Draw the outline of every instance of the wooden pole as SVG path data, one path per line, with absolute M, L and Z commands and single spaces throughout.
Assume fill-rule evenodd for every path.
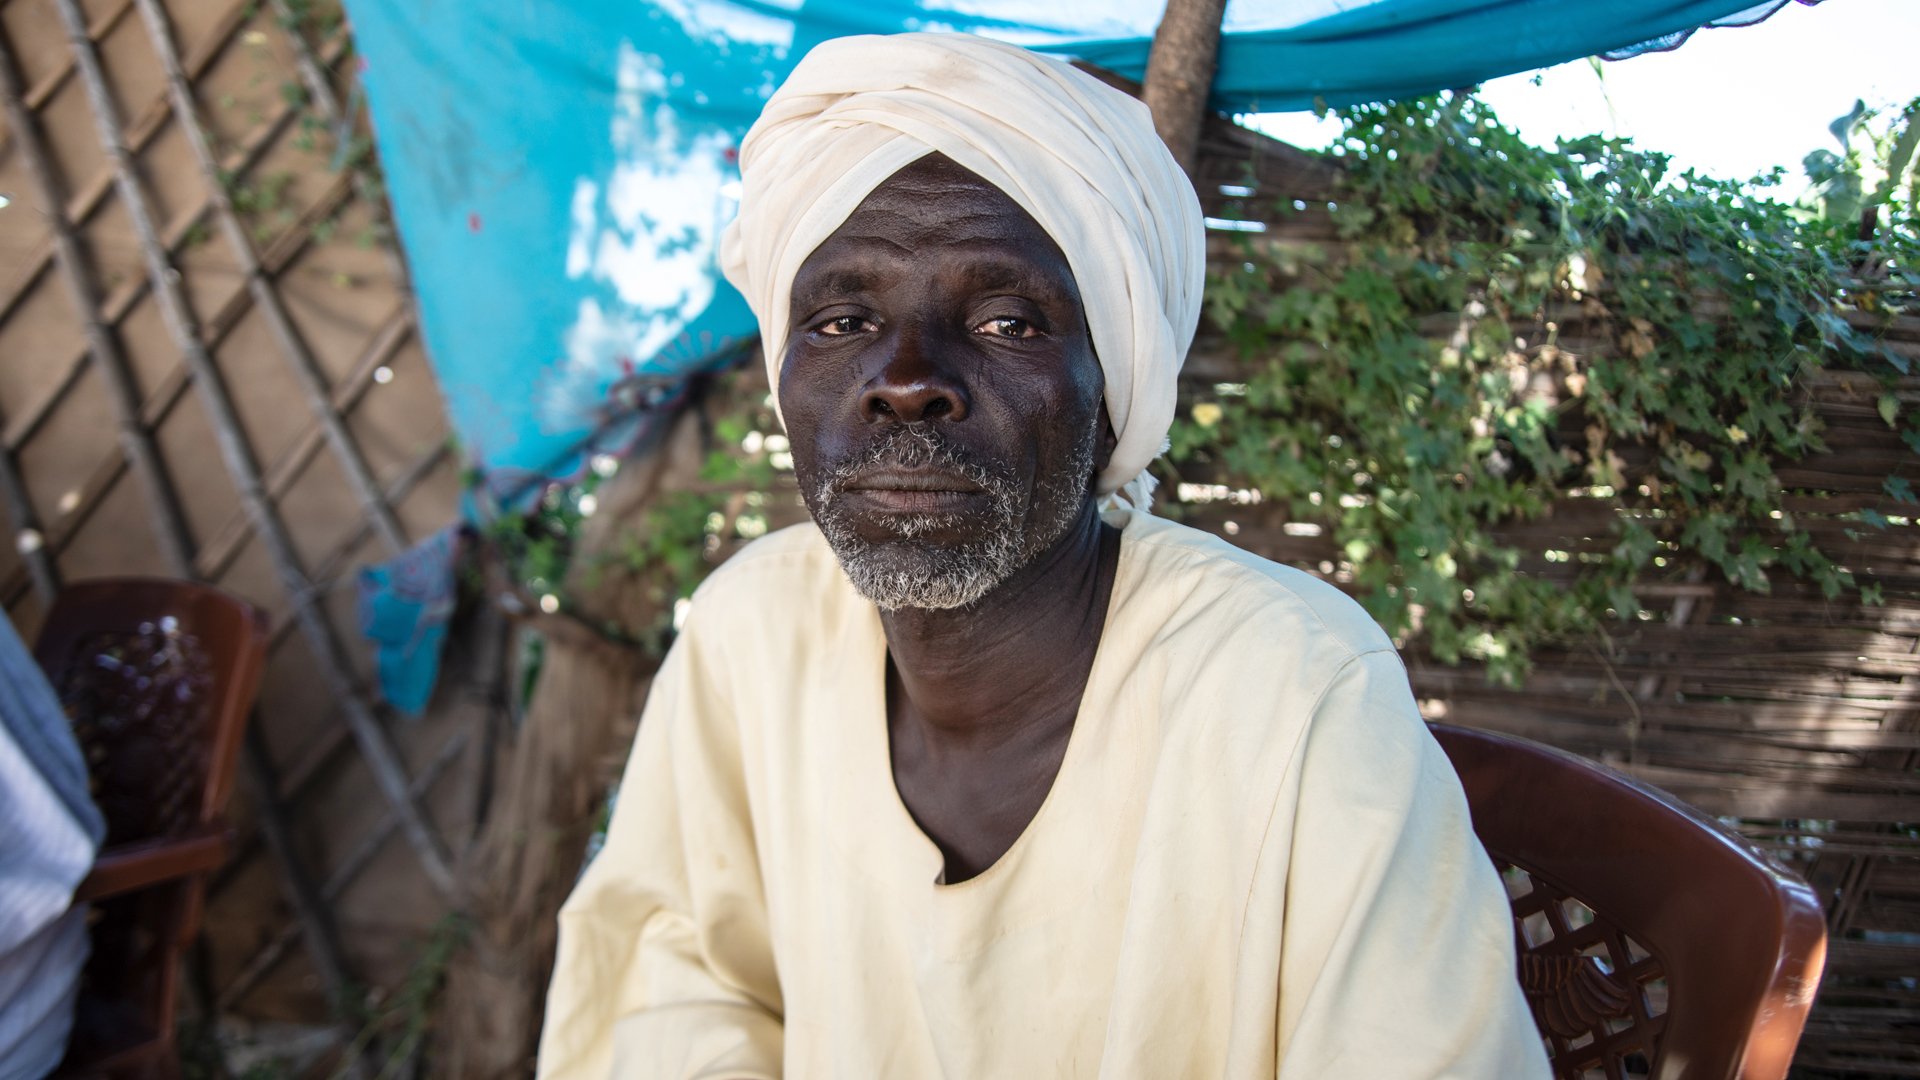
M 282 801 L 294 802 L 352 740 L 351 731 L 340 728 L 329 728 L 318 734 L 300 756 L 278 773 L 277 789 Z M 320 582 L 333 581 L 348 569 L 347 561 L 370 535 L 371 525 L 362 521 L 355 531 L 340 541 L 321 562 L 313 577 Z M 418 482 L 451 452 L 441 443 L 411 464 L 401 477 L 386 489 L 389 502 L 400 502 Z M 216 873 L 216 889 L 225 881 L 232 868 L 248 855 L 259 837 L 252 831 L 242 826 L 238 831 L 229 863 Z M 283 622 L 269 630 L 268 657 L 273 656 L 286 640 L 288 624 Z M 376 828 L 383 836 L 396 828 L 389 815 Z M 424 798 L 424 790 L 415 778 L 416 798 Z
M 259 828 L 295 910 L 295 922 L 308 946 L 308 955 L 327 992 L 334 1015 L 353 1016 L 355 987 L 349 975 L 330 911 L 295 852 L 290 828 L 277 802 L 277 781 L 264 740 L 256 723 L 246 726 L 242 754 L 245 773 L 254 797 L 274 810 L 258 815 Z M 347 1057 L 340 1072 L 341 1080 L 363 1080 L 372 1055 L 365 1052 Z M 218 1010 L 228 1007 L 223 998 Z
M 259 469 L 220 371 L 200 341 L 194 316 L 155 229 L 152 211 L 138 178 L 136 166 L 119 137 L 120 121 L 76 0 L 53 0 L 65 26 L 104 150 L 114 164 L 116 188 L 138 240 L 163 321 L 186 362 L 229 474 L 291 604 L 293 618 L 307 640 L 377 784 L 398 817 L 401 828 L 430 882 L 453 907 L 461 907 L 462 895 L 447 849 L 413 800 L 399 754 L 351 675 L 351 668 L 299 560 L 283 521 L 265 494 Z
M 268 7 L 272 15 L 285 31 L 292 47 L 295 69 L 311 103 L 322 121 L 331 127 L 340 124 L 340 112 L 324 66 L 318 62 L 301 28 L 301 16 L 287 0 L 269 0 Z M 335 127 L 335 135 L 343 141 L 347 133 Z
M 411 332 L 410 308 L 403 303 L 393 313 L 343 377 L 331 388 L 330 401 L 335 410 L 348 415 L 376 384 L 375 372 L 393 359 L 393 355 Z M 324 433 L 317 424 L 304 430 L 262 476 L 270 498 L 276 501 L 292 490 L 325 444 Z M 202 572 L 211 577 L 221 577 L 239 556 L 252 535 L 251 523 L 244 514 L 235 514 L 209 535 L 196 561 Z M 386 506 L 396 505 L 390 495 L 383 491 L 381 501 Z M 369 532 L 377 526 L 371 519 L 365 523 Z
M 291 829 L 281 813 L 259 815 L 259 832 L 283 877 L 294 884 L 286 890 L 295 909 L 296 921 L 308 941 L 313 966 L 327 988 L 331 1006 L 338 1013 L 350 1009 L 350 981 L 341 948 L 323 895 L 317 890 L 294 849 Z M 244 737 L 243 758 L 252 795 L 261 802 L 277 804 L 278 783 L 265 742 L 257 724 L 248 724 Z
M 323 911 L 339 900 L 396 831 L 396 820 L 388 814 L 340 860 L 333 872 L 314 894 Z M 223 1011 L 230 1009 L 268 974 L 293 944 L 295 935 L 291 926 L 277 934 L 250 957 L 232 981 L 218 993 L 215 1007 Z M 448 739 L 434 758 L 414 779 L 412 789 L 416 796 L 423 799 L 436 782 L 467 748 L 472 740 L 468 733 L 460 732 Z M 268 834 L 262 829 L 262 838 L 270 847 L 285 841 Z
M 1217 65 L 1217 57 L 1226 0 L 1169 0 L 1153 40 L 1141 96 L 1152 112 L 1156 130 L 1191 179 L 1197 170 L 1200 134 Z
M 539 1033 L 541 1009 L 555 951 L 556 915 L 578 874 L 585 842 L 604 796 L 607 764 L 621 759 L 652 668 L 643 655 L 610 647 L 598 636 L 581 633 L 549 638 L 540 678 L 493 795 L 486 823 L 465 864 L 473 890 L 472 933 L 452 967 L 436 1023 L 443 1042 L 438 1063 L 448 1075 L 496 1080 L 527 1075 Z M 564 591 L 578 598 L 593 621 L 638 628 L 659 616 L 659 601 L 642 575 L 597 563 L 592 553 L 614 551 L 661 492 L 681 490 L 694 481 L 706 454 L 697 417 L 688 409 L 673 421 L 661 444 L 624 466 L 599 489 L 600 508 L 584 527 Z M 742 380 L 763 394 L 765 383 Z
M 139 391 L 112 328 L 105 322 L 83 249 L 62 204 L 60 185 L 53 173 L 35 121 L 21 98 L 18 74 L 10 43 L 0 50 L 0 93 L 8 124 L 53 231 L 55 259 L 70 301 L 82 320 L 92 367 L 107 391 L 116 419 L 116 434 L 123 455 L 138 476 L 163 555 L 176 570 L 191 565 L 192 542 L 176 491 L 148 427 L 142 422 Z
M 11 449 L 0 444 L 0 500 L 4 501 L 9 519 L 16 530 L 10 539 L 16 544 L 28 574 L 34 593 L 43 606 L 50 605 L 59 589 L 58 575 L 48 552 L 45 537 Z

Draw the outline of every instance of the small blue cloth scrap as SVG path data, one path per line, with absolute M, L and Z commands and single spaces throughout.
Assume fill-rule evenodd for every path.
M 463 527 L 457 523 L 440 530 L 421 543 L 389 561 L 363 568 L 358 575 L 358 609 L 361 632 L 374 643 L 377 679 L 381 695 L 394 709 L 415 718 L 425 710 L 435 685 L 449 622 L 456 607 L 458 566 L 463 544 Z

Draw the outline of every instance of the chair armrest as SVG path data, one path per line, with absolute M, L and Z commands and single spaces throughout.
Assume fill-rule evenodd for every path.
M 76 887 L 74 903 L 93 901 L 219 867 L 226 857 L 230 834 L 223 825 L 173 837 L 119 845 L 103 850 L 85 879 Z

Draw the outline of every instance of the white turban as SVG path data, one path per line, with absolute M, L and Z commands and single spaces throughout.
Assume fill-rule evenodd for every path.
M 1096 489 L 1145 509 L 1153 482 L 1143 470 L 1162 450 L 1175 411 L 1176 379 L 1196 327 L 1205 273 L 1205 238 L 1201 210 L 1191 184 L 1156 134 L 1144 104 L 1059 60 L 969 34 L 913 34 L 839 37 L 813 48 L 769 101 L 741 145 L 742 198 L 739 216 L 722 237 L 724 274 L 744 295 L 758 318 L 770 382 L 776 389 L 784 356 L 792 283 L 803 262 L 883 181 L 918 158 L 937 151 L 994 185 L 1027 211 L 1064 252 L 1081 294 L 1095 349 L 1104 370 L 1106 407 L 1119 441 Z

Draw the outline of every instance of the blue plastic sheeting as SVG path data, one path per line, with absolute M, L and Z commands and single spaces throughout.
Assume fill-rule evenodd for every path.
M 360 630 L 374 645 L 377 680 L 384 700 L 408 717 L 419 717 L 429 704 L 450 622 L 458 601 L 458 569 L 465 534 L 461 525 L 449 525 L 395 559 L 360 570 L 357 581 L 357 605 Z
M 885 0 L 575 0 L 569 3 L 348 0 L 391 198 L 422 311 L 424 335 L 457 432 L 496 494 L 577 472 L 591 455 L 631 446 L 686 375 L 724 363 L 748 343 L 755 328 L 746 306 L 716 272 L 717 241 L 737 198 L 736 146 L 762 103 L 811 45 L 840 34 L 930 29 L 970 31 L 1077 55 L 1138 78 L 1164 0 L 934 0 L 922 4 Z M 1300 0 L 1230 6 L 1216 103 L 1237 111 L 1275 111 L 1410 95 L 1633 45 L 1753 8 L 1753 0 Z
M 876 29 L 1020 29 L 996 18 L 933 14 L 913 5 L 881 2 L 806 4 L 804 12 L 754 0 L 577 0 L 571 3 L 422 3 L 417 0 L 348 0 L 392 204 L 418 296 L 425 338 L 457 433 L 496 494 L 526 490 L 528 478 L 575 474 L 593 453 L 620 451 L 642 434 L 644 416 L 670 396 L 679 377 L 723 362 L 755 333 L 750 313 L 715 268 L 719 232 L 736 208 L 738 141 L 764 101 L 807 48 L 828 37 Z M 1064 27 L 1041 36 L 1063 41 Z
M 1385 0 L 1375 3 L 1342 5 L 1348 9 L 1295 27 L 1229 34 L 1223 42 L 1214 92 L 1215 106 L 1230 112 L 1281 112 L 1409 97 L 1597 54 L 1624 50 L 1752 10 L 1755 0 L 1584 0 Z M 1137 79 L 1145 72 L 1144 52 L 1138 39 L 1075 45 L 1073 55 Z

